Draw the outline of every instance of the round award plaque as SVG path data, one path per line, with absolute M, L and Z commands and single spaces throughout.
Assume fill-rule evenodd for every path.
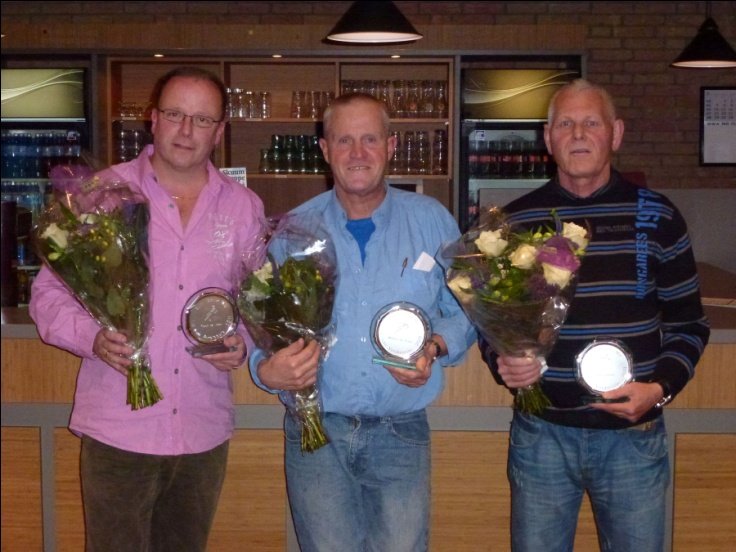
M 237 307 L 232 297 L 226 290 L 219 288 L 206 288 L 199 291 L 189 298 L 182 312 L 182 327 L 187 337 L 194 345 L 186 349 L 194 356 L 199 356 L 230 350 L 222 344 L 224 338 L 234 333 L 237 326 Z
M 610 338 L 604 338 L 595 340 L 584 348 L 576 357 L 576 364 L 577 378 L 590 392 L 597 394 L 616 389 L 629 382 L 633 376 L 633 358 L 627 346 L 618 340 Z
M 420 307 L 408 302 L 396 302 L 383 307 L 373 318 L 371 333 L 374 345 L 383 358 L 374 360 L 374 362 L 408 368 L 413 368 L 414 361 L 421 355 L 424 345 L 431 336 L 431 326 L 428 316 Z

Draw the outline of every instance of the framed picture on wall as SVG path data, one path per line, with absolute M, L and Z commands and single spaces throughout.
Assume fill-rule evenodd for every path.
M 700 149 L 700 165 L 736 165 L 736 88 L 730 87 L 701 87 Z

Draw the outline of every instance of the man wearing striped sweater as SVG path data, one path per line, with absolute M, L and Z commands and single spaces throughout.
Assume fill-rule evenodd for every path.
M 552 224 L 553 209 L 561 219 L 590 229 L 590 241 L 581 265 L 574 298 L 554 349 L 546 358 L 547 369 L 541 377 L 539 360 L 497 355 L 481 340 L 480 348 L 497 381 L 514 392 L 539 380 L 552 405 L 537 416 L 515 410 L 510 435 L 508 474 L 512 492 L 512 547 L 513 551 L 572 551 L 582 495 L 588 492 L 595 513 L 601 551 L 662 551 L 664 544 L 665 508 L 670 471 L 662 407 L 675 397 L 690 380 L 709 337 L 709 326 L 702 309 L 695 263 L 685 222 L 675 206 L 664 195 L 629 182 L 611 167 L 611 157 L 621 144 L 624 128 L 608 92 L 582 79 L 562 87 L 551 100 L 543 138 L 558 167 L 557 176 L 540 188 L 510 203 L 505 209 L 510 222 L 532 228 Z M 596 340 L 612 343 L 629 353 L 633 380 L 615 389 L 594 393 L 577 378 L 576 358 Z M 592 372 L 610 368 L 593 361 Z

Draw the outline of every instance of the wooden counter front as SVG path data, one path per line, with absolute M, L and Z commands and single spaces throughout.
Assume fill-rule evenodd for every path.
M 82 550 L 84 538 L 78 469 L 79 440 L 66 429 L 73 395 L 79 359 L 33 338 L 7 337 L 19 334 L 4 330 L 2 344 L 2 551 Z M 441 397 L 429 411 L 433 435 L 433 490 L 431 552 L 509 551 L 509 491 L 505 471 L 511 396 L 495 383 L 474 346 L 464 364 L 447 370 L 447 385 Z M 736 538 L 736 465 L 736 382 L 732 368 L 736 360 L 736 345 L 729 328 L 721 328 L 697 367 L 696 377 L 666 410 L 673 470 L 668 521 L 670 551 L 728 551 Z M 236 432 L 232 441 L 228 470 L 209 548 L 218 552 L 241 550 L 292 552 L 298 550 L 291 527 L 285 490 L 281 422 L 283 410 L 274 397 L 256 389 L 245 370 L 235 374 Z M 587 500 L 581 513 L 575 551 L 598 550 L 590 506 Z

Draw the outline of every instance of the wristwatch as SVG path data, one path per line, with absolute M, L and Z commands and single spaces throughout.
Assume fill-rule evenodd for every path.
M 663 393 L 663 397 L 653 406 L 656 408 L 662 408 L 671 401 L 673 397 L 669 383 L 663 379 L 653 381 L 662 387 Z
M 442 349 L 440 345 L 437 341 L 433 339 L 429 339 L 426 344 L 433 346 L 434 348 L 434 359 L 438 358 L 443 355 L 442 354 Z

